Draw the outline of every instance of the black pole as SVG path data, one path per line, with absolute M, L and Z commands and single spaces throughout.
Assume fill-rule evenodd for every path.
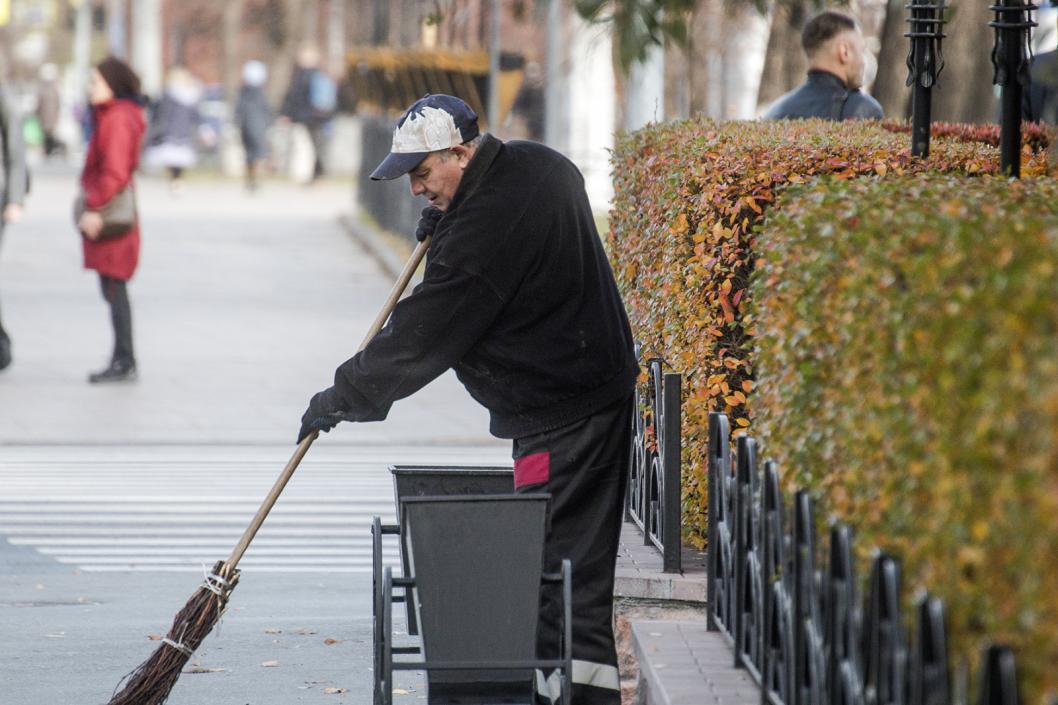
M 1023 90 L 1030 84 L 1029 67 L 1031 63 L 1030 29 L 1037 25 L 1031 18 L 1031 11 L 1037 9 L 1036 5 L 1019 0 L 997 0 L 999 4 L 989 7 L 995 14 L 995 19 L 989 25 L 995 29 L 995 42 L 991 60 L 995 68 L 994 83 L 1001 86 L 1001 118 L 1000 141 L 1001 172 L 1016 178 L 1020 177 L 1021 129 Z
M 943 24 L 944 0 L 912 0 L 905 7 L 910 10 L 910 31 L 904 35 L 910 39 L 910 47 L 907 62 L 909 73 L 906 85 L 913 86 L 912 103 L 912 156 L 926 158 L 929 154 L 931 119 L 932 90 L 943 67 L 941 45 Z

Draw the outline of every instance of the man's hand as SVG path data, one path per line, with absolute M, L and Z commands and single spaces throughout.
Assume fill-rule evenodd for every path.
M 310 401 L 307 410 L 303 415 L 297 441 L 299 443 L 314 430 L 327 432 L 333 428 L 343 419 L 344 405 L 333 386 L 314 395 Z
M 22 218 L 23 210 L 21 204 L 14 203 L 10 203 L 3 209 L 3 222 L 6 224 L 13 224 L 18 222 Z
M 428 237 L 432 236 L 436 228 L 438 222 L 444 214 L 444 211 L 432 206 L 428 206 L 422 210 L 419 222 L 415 234 L 417 241 L 422 242 Z
M 78 228 L 88 239 L 93 240 L 98 239 L 103 227 L 103 218 L 100 212 L 94 211 L 86 210 L 81 216 L 78 222 Z

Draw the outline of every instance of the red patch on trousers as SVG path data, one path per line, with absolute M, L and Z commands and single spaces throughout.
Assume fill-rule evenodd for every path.
M 523 486 L 541 484 L 549 481 L 550 452 L 540 452 L 521 457 L 514 460 L 514 485 L 516 489 Z

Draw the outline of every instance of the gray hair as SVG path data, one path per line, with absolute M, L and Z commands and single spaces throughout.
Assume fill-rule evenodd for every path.
M 479 134 L 473 138 L 463 143 L 462 146 L 466 147 L 472 150 L 476 150 L 480 145 L 483 139 L 483 135 Z M 446 148 L 435 152 L 438 154 L 441 161 L 446 161 L 452 152 L 452 148 Z

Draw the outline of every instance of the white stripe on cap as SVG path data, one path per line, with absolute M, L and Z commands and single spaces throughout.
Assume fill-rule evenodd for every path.
M 420 114 L 412 112 L 405 121 L 394 130 L 391 153 L 419 153 L 430 152 L 449 148 L 461 144 L 463 140 L 452 115 L 442 109 L 425 106 Z

